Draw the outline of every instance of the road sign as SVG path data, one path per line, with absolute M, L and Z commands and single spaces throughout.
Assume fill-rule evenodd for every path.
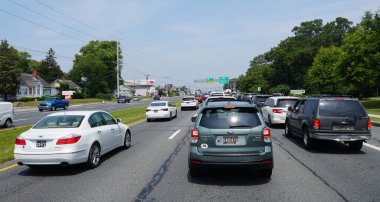
M 213 84 L 214 82 L 214 78 L 212 77 L 208 77 L 207 80 L 208 85 L 209 84 Z
M 224 84 L 229 84 L 229 77 L 219 77 L 219 81 L 218 79 L 219 83 Z
M 261 91 L 261 87 L 258 87 L 258 91 L 260 92 Z

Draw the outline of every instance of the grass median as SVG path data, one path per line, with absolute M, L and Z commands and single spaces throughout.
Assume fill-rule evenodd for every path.
M 95 103 L 102 103 L 103 101 L 102 99 L 92 98 L 89 98 L 85 99 L 73 99 L 69 101 L 70 105 L 88 104 Z M 14 107 L 37 107 L 40 101 L 33 101 L 29 102 L 16 102 L 14 103 Z M 116 102 L 116 99 L 114 98 L 111 99 L 113 100 L 103 100 L 106 102 Z

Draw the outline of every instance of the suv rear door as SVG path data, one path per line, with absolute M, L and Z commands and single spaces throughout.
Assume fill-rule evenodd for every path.
M 320 130 L 325 130 L 338 132 L 343 133 L 350 133 L 363 132 L 367 131 L 367 126 L 368 116 L 364 108 L 357 99 L 336 98 L 330 99 L 321 99 L 319 103 L 318 116 L 320 123 Z
M 265 143 L 263 139 L 263 124 L 259 114 L 256 108 L 234 108 L 230 109 L 226 108 L 206 108 L 200 113 L 200 117 L 198 125 L 198 129 L 199 139 L 197 143 L 198 151 L 205 155 L 217 156 L 240 155 L 257 155 L 265 151 Z

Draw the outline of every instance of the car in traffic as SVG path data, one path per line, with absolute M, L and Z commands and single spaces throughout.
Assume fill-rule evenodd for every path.
M 273 93 L 272 96 L 284 96 L 284 94 L 282 93 Z
M 173 104 L 168 101 L 155 101 L 157 102 L 153 102 L 147 107 L 146 112 L 147 123 L 154 119 L 168 119 L 169 121 L 173 119 L 171 118 L 176 118 L 178 113 L 177 112 L 177 107 Z
M 289 107 L 287 117 L 286 115 L 285 136 L 289 137 L 293 135 L 300 136 L 303 140 L 303 144 L 306 149 L 312 149 L 315 145 L 315 140 L 327 140 L 343 142 L 348 144 L 351 149 L 355 150 L 359 150 L 363 147 L 363 142 L 371 138 L 371 121 L 365 109 L 357 99 L 348 97 L 324 97 L 311 97 L 299 100 L 294 107 Z
M 214 97 L 221 96 L 225 96 L 227 95 L 223 92 L 211 92 L 210 96 Z
M 238 93 L 236 92 L 231 92 L 230 95 L 231 96 L 236 98 L 238 95 Z
M 181 110 L 192 109 L 197 110 L 195 109 L 199 109 L 199 103 L 195 98 L 195 96 L 186 96 L 182 98 L 181 106 Z
M 132 101 L 140 101 L 142 100 L 138 97 L 134 97 L 133 96 Z
M 231 101 L 236 101 L 236 98 L 231 96 L 211 96 L 213 97 L 209 97 L 205 100 L 205 104 L 203 105 L 207 105 L 210 102 L 216 102 Z
M 272 97 L 268 98 L 266 102 L 262 108 L 261 109 L 261 113 L 262 111 L 263 118 L 268 125 L 268 126 L 272 126 L 274 124 L 284 124 L 286 119 L 286 115 L 288 110 L 288 107 L 293 107 L 295 104 L 299 99 L 298 97 L 285 96 L 281 96 L 279 97 Z
M 261 109 L 265 104 L 266 100 L 270 97 L 272 97 L 271 95 L 260 94 L 252 96 L 251 100 L 261 111 Z
M 14 156 L 15 161 L 20 165 L 26 165 L 32 168 L 41 165 L 69 165 L 82 163 L 86 163 L 91 168 L 97 168 L 101 162 L 101 157 L 105 154 L 117 148 L 121 147 L 127 150 L 131 145 L 131 132 L 128 126 L 121 123 L 121 119 L 116 119 L 106 112 L 102 111 L 72 111 L 70 112 L 60 112 L 51 114 L 45 117 L 36 124 L 30 129 L 18 136 L 15 141 Z
M 160 100 L 160 95 L 156 94 L 155 96 L 154 94 L 153 100 Z
M 0 127 L 8 128 L 12 126 L 14 119 L 14 111 L 13 104 L 10 102 L 0 102 Z
M 244 93 L 242 94 L 240 99 L 242 100 L 240 101 L 250 101 L 252 97 L 253 96 L 257 94 L 255 93 Z
M 202 103 L 204 99 L 204 96 L 200 94 L 195 96 L 196 100 L 200 103 Z
M 59 97 L 49 97 L 39 103 L 38 106 L 39 111 L 48 110 L 55 111 L 59 108 L 61 108 L 65 110 L 67 110 L 69 106 L 69 101 L 63 99 Z
M 122 95 L 118 97 L 117 102 L 118 103 L 130 103 L 131 99 L 129 96 L 126 96 Z
M 195 127 L 191 130 L 191 138 L 188 159 L 189 172 L 191 177 L 201 177 L 203 169 L 214 168 L 246 168 L 258 171 L 263 177 L 270 178 L 272 174 L 273 164 L 273 151 L 271 139 L 271 131 L 265 124 L 259 111 L 254 105 L 248 102 L 229 101 L 223 102 L 213 102 L 203 107 L 197 116 L 191 117 Z

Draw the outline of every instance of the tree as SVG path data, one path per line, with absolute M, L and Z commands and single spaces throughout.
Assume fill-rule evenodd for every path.
M 49 83 L 51 83 L 57 79 L 61 79 L 64 75 L 63 71 L 61 70 L 59 65 L 58 64 L 55 59 L 56 59 L 55 53 L 53 49 L 51 47 L 48 52 L 45 59 L 41 61 L 41 65 L 37 68 L 40 76 L 46 81 Z
M 272 70 L 268 61 L 266 60 L 264 55 L 259 55 L 254 58 L 250 63 L 250 67 L 247 71 L 245 76 L 243 76 L 243 75 L 239 77 L 239 87 L 241 91 L 246 92 L 254 92 L 258 93 L 258 87 L 261 87 L 261 93 L 267 92 L 269 91 L 270 83 L 272 72 Z
M 7 41 L 5 40 L 1 40 L 0 49 L 0 95 L 1 93 L 4 97 L 4 101 L 8 99 L 8 95 L 16 95 L 20 83 L 21 71 L 16 67 L 16 63 L 18 60 L 18 51 L 9 45 Z

